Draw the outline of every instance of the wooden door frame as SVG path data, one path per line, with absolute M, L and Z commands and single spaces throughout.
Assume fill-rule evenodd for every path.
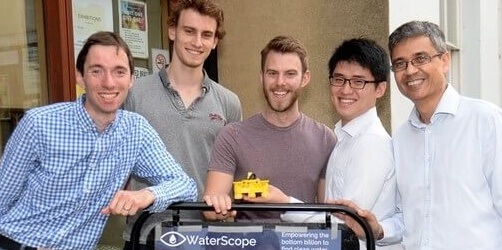
M 73 40 L 72 0 L 43 0 L 44 27 L 44 31 L 46 42 L 47 74 L 49 103 L 51 103 L 74 100 L 76 97 L 76 85 L 75 65 Z

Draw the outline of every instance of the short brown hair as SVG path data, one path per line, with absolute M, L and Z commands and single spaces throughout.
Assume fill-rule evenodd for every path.
M 178 23 L 180 15 L 182 11 L 188 9 L 192 9 L 198 12 L 203 15 L 211 17 L 215 19 L 217 23 L 217 27 L 215 36 L 220 40 L 225 36 L 226 32 L 224 29 L 224 16 L 222 8 L 213 0 L 178 0 L 173 6 L 173 10 L 168 22 L 169 27 L 176 27 Z
M 301 62 L 302 68 L 302 73 L 305 73 L 309 68 L 306 48 L 303 46 L 299 40 L 289 36 L 277 36 L 270 41 L 261 52 L 261 67 L 262 71 L 264 70 L 266 58 L 271 51 L 282 53 L 296 53 L 299 57 Z
M 123 49 L 127 55 L 128 59 L 130 73 L 133 74 L 134 66 L 134 62 L 132 54 L 126 42 L 118 35 L 112 32 L 106 31 L 101 31 L 93 34 L 87 39 L 83 47 L 80 51 L 77 58 L 76 63 L 76 67 L 78 72 L 83 75 L 84 73 L 84 65 L 88 54 L 91 47 L 95 45 L 114 46 L 118 49 Z

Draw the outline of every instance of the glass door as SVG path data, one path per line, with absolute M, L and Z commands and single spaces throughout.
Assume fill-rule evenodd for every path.
M 35 0 L 24 0 L 20 1 L 0 0 L 0 41 L 0 155 L 3 151 L 6 143 L 14 129 L 26 110 L 38 106 L 48 104 L 48 94 L 47 77 L 43 22 L 43 10 L 41 1 Z

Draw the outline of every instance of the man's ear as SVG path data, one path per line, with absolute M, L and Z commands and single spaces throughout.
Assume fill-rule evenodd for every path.
M 450 68 L 451 58 L 451 56 L 449 52 L 445 52 L 441 57 L 443 72 L 445 76 L 447 75 Z
M 133 85 L 135 81 L 136 76 L 135 78 L 134 74 L 131 74 L 131 78 L 128 89 L 130 89 Z
M 171 41 L 174 41 L 176 36 L 176 27 L 174 26 L 169 26 L 168 29 L 168 36 Z
M 382 97 L 385 93 L 387 86 L 387 82 L 385 81 L 381 82 L 376 86 L 375 94 L 376 92 L 376 98 L 378 98 Z
M 301 87 L 303 87 L 307 86 L 310 82 L 311 77 L 311 73 L 310 70 L 306 70 L 303 74 L 302 79 Z
M 215 49 L 217 47 L 219 40 L 216 36 L 215 39 L 214 43 L 212 47 L 212 49 Z
M 76 71 L 76 84 L 81 87 L 81 88 L 85 90 L 85 83 L 82 75 L 77 69 Z

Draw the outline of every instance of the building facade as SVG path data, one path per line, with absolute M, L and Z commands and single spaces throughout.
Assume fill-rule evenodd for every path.
M 277 35 L 292 35 L 300 39 L 308 48 L 313 81 L 300 98 L 301 110 L 333 128 L 338 118 L 331 105 L 329 94 L 327 62 L 332 52 L 343 40 L 355 37 L 368 37 L 386 47 L 388 35 L 402 23 L 412 20 L 425 20 L 437 23 L 445 30 L 453 59 L 449 80 L 463 95 L 484 99 L 502 106 L 502 3 L 498 0 L 394 0 L 384 1 L 362 0 L 303 0 L 299 1 L 283 0 L 218 0 L 225 11 L 227 36 L 222 40 L 207 67 L 212 77 L 239 95 L 242 102 L 244 117 L 248 117 L 262 109 L 265 104 L 259 78 L 260 68 L 260 51 L 270 39 Z M 154 72 L 159 65 L 163 65 L 154 54 L 169 57 L 170 48 L 167 33 L 167 21 L 170 6 L 177 0 L 29 0 L 22 1 L 0 0 L 0 107 L 0 154 L 14 128 L 25 111 L 31 108 L 57 102 L 74 100 L 81 92 L 75 87 L 75 58 L 83 37 L 90 32 L 105 29 L 119 33 L 140 30 L 127 34 L 137 36 L 141 39 L 135 42 L 137 77 Z M 412 103 L 401 95 L 392 78 L 389 91 L 378 103 L 378 112 L 389 133 L 407 119 Z M 121 241 L 121 230 L 122 222 L 118 220 L 105 235 L 105 242 L 119 245 Z M 135 8 L 142 12 L 138 17 L 127 13 L 123 6 Z M 139 18 L 140 29 L 128 22 L 129 19 Z

